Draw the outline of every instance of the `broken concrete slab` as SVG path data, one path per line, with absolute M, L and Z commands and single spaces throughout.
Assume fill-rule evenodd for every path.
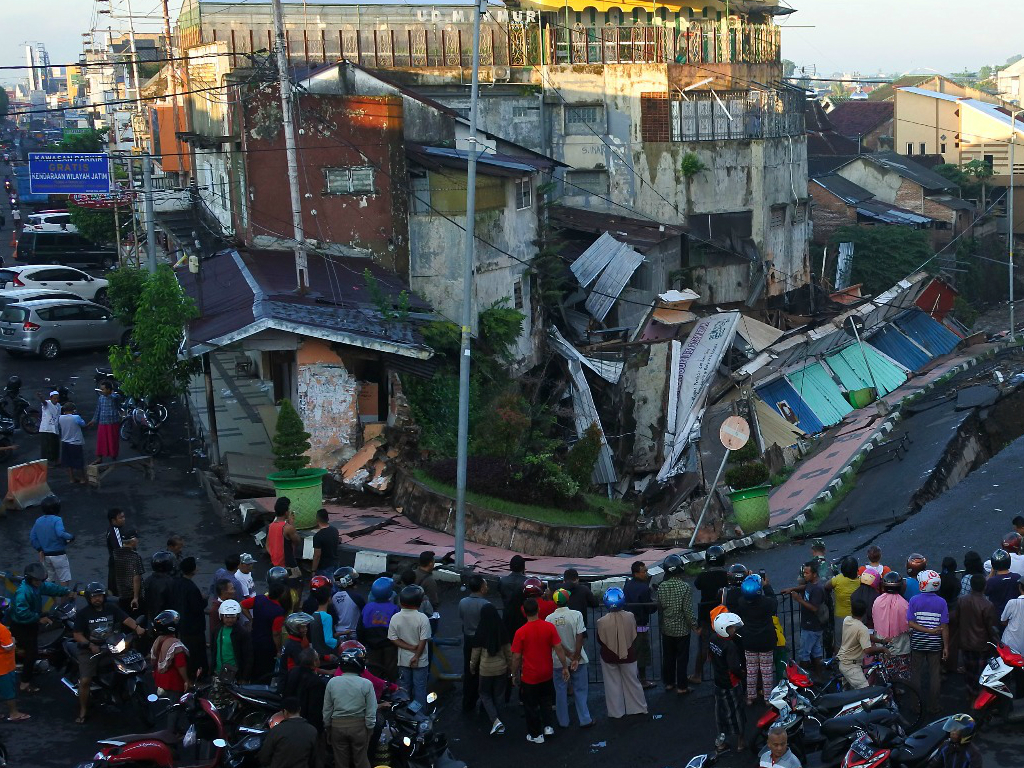
M 999 391 L 996 387 L 987 385 L 977 385 L 961 389 L 957 394 L 956 410 L 958 411 L 982 407 L 987 407 L 995 403 L 999 396 Z

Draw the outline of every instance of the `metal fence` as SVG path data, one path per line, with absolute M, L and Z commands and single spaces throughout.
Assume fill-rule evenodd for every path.
M 692 92 L 670 102 L 671 137 L 673 141 L 695 141 L 773 138 L 804 135 L 805 129 L 803 98 L 801 94 L 770 90 L 752 91 Z

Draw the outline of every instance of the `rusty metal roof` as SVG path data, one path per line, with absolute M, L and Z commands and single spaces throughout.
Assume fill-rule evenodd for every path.
M 669 238 L 686 234 L 686 228 L 679 225 L 664 224 L 652 220 L 615 215 L 601 210 L 578 208 L 560 205 L 552 205 L 549 209 L 549 220 L 556 227 L 594 234 L 610 233 L 617 240 L 643 252 Z

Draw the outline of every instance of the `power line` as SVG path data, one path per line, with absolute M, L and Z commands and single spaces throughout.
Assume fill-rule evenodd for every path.
M 164 58 L 146 59 L 126 53 L 103 52 L 107 55 L 115 57 L 123 57 L 124 60 L 119 60 L 92 62 L 78 62 L 67 64 L 31 65 L 8 65 L 0 66 L 0 70 L 31 70 L 38 69 L 107 67 L 131 63 L 132 59 L 137 59 L 140 64 L 180 61 L 198 60 L 216 56 L 237 56 L 246 57 L 258 54 L 264 54 L 269 53 L 265 48 L 250 52 L 212 52 L 200 55 Z

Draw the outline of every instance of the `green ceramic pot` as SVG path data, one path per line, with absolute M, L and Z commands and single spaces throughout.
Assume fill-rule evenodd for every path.
M 289 498 L 295 518 L 295 524 L 298 529 L 310 529 L 316 526 L 316 512 L 323 506 L 322 481 L 328 470 L 316 468 L 308 468 L 296 472 L 279 472 L 266 476 L 274 484 L 275 494 L 278 498 L 285 496 Z
M 730 494 L 736 520 L 746 535 L 768 528 L 770 518 L 769 499 L 770 485 L 764 485 L 735 491 Z

